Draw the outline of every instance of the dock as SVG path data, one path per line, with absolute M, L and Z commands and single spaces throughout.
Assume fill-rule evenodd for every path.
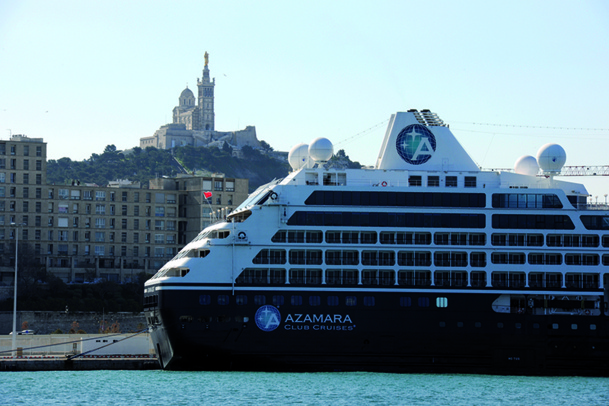
M 92 370 L 152 370 L 161 368 L 159 364 L 148 333 L 139 332 L 124 334 L 116 334 L 20 335 L 16 337 L 17 347 L 15 351 L 11 350 L 11 336 L 0 336 L 0 371 L 31 371 Z
M 4 357 L 0 358 L 0 371 L 81 371 L 104 370 L 150 370 L 161 369 L 156 356 L 85 356 L 72 359 L 65 356 L 26 356 L 22 357 Z

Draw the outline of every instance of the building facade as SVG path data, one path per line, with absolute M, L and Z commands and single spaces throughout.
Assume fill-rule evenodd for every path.
M 171 258 L 203 228 L 219 218 L 217 213 L 228 213 L 244 200 L 248 193 L 248 180 L 229 178 L 219 175 L 205 177 L 184 175 L 178 178 L 163 178 L 150 180 L 148 188 L 142 188 L 139 184 L 124 181 L 111 183 L 105 187 L 76 182 L 64 185 L 48 185 L 46 177 L 46 143 L 41 139 L 15 135 L 8 141 L 0 141 L 0 283 L 13 284 L 14 276 L 15 245 L 18 230 L 19 250 L 27 244 L 43 268 L 68 282 L 78 282 L 100 278 L 121 282 L 129 279 L 141 272 L 153 273 Z M 205 199 L 204 192 L 212 192 L 212 198 Z

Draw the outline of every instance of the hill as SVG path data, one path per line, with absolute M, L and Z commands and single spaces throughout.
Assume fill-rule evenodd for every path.
M 47 161 L 47 183 L 58 184 L 69 184 L 75 180 L 85 183 L 93 183 L 103 187 L 113 180 L 126 179 L 145 184 L 151 179 L 163 176 L 173 177 L 183 172 L 223 173 L 228 177 L 249 179 L 250 193 L 259 186 L 277 178 L 284 178 L 291 169 L 286 161 L 273 156 L 273 149 L 263 141 L 263 151 L 246 146 L 241 149 L 242 158 L 233 157 L 231 147 L 225 144 L 223 148 L 183 146 L 170 150 L 163 150 L 152 147 L 142 148 L 136 147 L 127 152 L 118 151 L 114 145 L 108 145 L 102 154 L 92 154 L 90 158 L 82 161 L 73 161 L 69 158 Z M 339 150 L 329 163 L 331 167 L 339 167 L 358 168 L 362 166 L 358 163 L 350 161 L 344 150 Z
M 275 178 L 285 177 L 289 172 L 289 166 L 286 161 L 279 160 L 248 147 L 243 147 L 243 160 L 233 156 L 230 148 L 214 148 L 183 146 L 172 151 L 148 147 L 144 149 L 137 147 L 126 153 L 117 150 L 114 145 L 108 145 L 102 154 L 92 154 L 90 158 L 82 161 L 73 161 L 69 158 L 47 161 L 47 182 L 57 184 L 70 184 L 73 180 L 105 186 L 111 181 L 119 179 L 127 179 L 145 184 L 151 179 L 163 176 L 173 177 L 180 173 L 198 171 L 212 173 L 219 172 L 224 173 L 227 177 L 246 178 L 250 179 L 250 191 Z

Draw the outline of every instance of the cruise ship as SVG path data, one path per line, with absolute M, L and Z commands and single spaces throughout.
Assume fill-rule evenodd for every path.
M 374 169 L 336 169 L 328 164 L 334 145 L 324 137 L 293 147 L 288 157 L 293 172 L 256 189 L 235 211 L 206 228 L 146 283 L 144 309 L 159 361 L 163 369 L 196 370 L 312 371 L 354 371 L 609 376 L 609 207 L 588 202 L 589 193 L 582 184 L 555 179 L 567 159 L 563 147 L 553 143 L 541 147 L 536 156 L 522 156 L 511 170 L 481 170 L 435 112 L 415 109 L 391 115 Z

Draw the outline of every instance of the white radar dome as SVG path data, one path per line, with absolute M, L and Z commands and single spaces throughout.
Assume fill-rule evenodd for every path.
M 333 153 L 333 146 L 331 141 L 327 138 L 319 137 L 312 141 L 308 149 L 309 156 L 316 162 L 327 162 L 332 157 Z
M 520 157 L 515 163 L 514 169 L 517 174 L 532 176 L 536 176 L 539 171 L 539 166 L 535 157 L 528 155 Z
M 294 171 L 299 170 L 307 164 L 309 156 L 309 148 L 308 144 L 301 143 L 294 146 L 290 151 L 288 157 L 288 161 L 290 165 Z
M 549 144 L 544 145 L 540 148 L 537 154 L 537 160 L 542 170 L 546 173 L 560 173 L 560 172 L 566 161 L 566 154 L 563 148 L 559 144 Z

